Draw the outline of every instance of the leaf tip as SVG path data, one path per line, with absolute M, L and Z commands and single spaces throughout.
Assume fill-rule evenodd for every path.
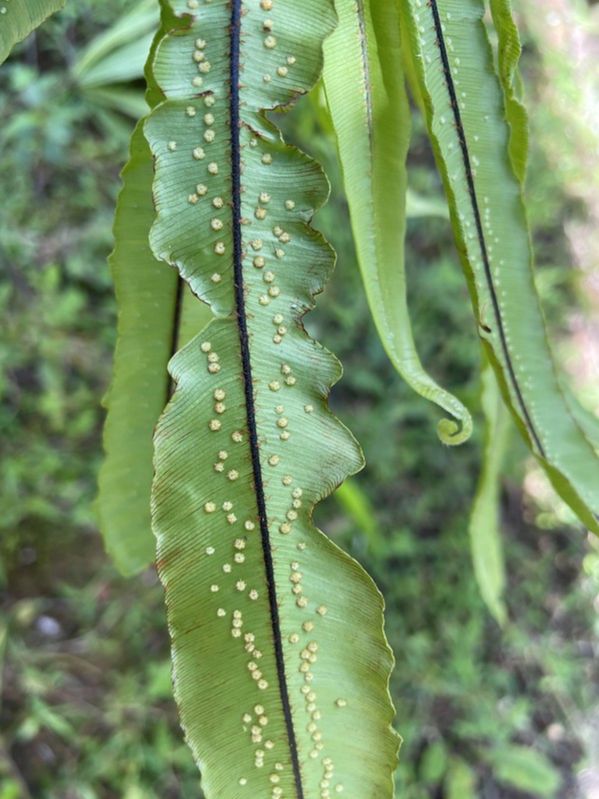
M 465 408 L 462 415 L 457 419 L 451 419 L 445 418 L 439 421 L 437 428 L 437 433 L 439 438 L 442 443 L 448 446 L 458 446 L 464 443 L 470 438 L 473 431 L 473 424 L 471 415 Z

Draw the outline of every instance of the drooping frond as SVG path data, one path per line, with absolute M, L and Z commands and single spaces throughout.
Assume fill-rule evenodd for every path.
M 329 246 L 308 223 L 328 193 L 320 167 L 284 142 L 263 111 L 285 106 L 312 87 L 321 67 L 323 38 L 334 28 L 334 11 L 330 0 L 212 0 L 173 0 L 167 4 L 184 23 L 184 29 L 163 38 L 152 70 L 167 99 L 154 110 L 144 128 L 155 159 L 154 197 L 158 214 L 150 237 L 154 255 L 176 267 L 195 294 L 208 302 L 217 318 L 174 357 L 170 367 L 176 390 L 157 428 L 152 520 L 158 539 L 158 566 L 165 588 L 173 651 L 175 690 L 186 735 L 202 773 L 207 798 L 322 799 L 340 794 L 352 797 L 392 797 L 398 740 L 390 725 L 394 713 L 387 688 L 392 658 L 382 630 L 382 599 L 367 574 L 312 525 L 313 506 L 363 463 L 353 436 L 328 411 L 326 397 L 341 371 L 337 360 L 306 334 L 300 320 L 324 284 L 335 260 Z
M 423 369 L 414 342 L 408 310 L 405 265 L 406 203 L 407 181 L 406 164 L 410 135 L 410 114 L 403 77 L 398 6 L 394 2 L 382 3 L 369 0 L 336 0 L 339 25 L 325 45 L 325 87 L 336 134 L 359 263 L 370 307 L 380 338 L 394 366 L 413 389 L 451 414 L 455 420 L 442 420 L 438 429 L 441 440 L 447 444 L 460 444 L 471 435 L 472 421 L 466 408 L 453 396 L 439 386 Z
M 501 626 L 507 619 L 504 598 L 506 580 L 503 545 L 501 531 L 501 515 L 500 496 L 502 469 L 512 424 L 509 414 L 501 396 L 495 375 L 485 358 L 482 374 L 482 396 L 481 401 L 486 421 L 486 433 L 482 468 L 469 522 L 469 531 L 473 566 L 480 592 L 490 612 Z
M 450 202 L 455 233 L 468 277 L 480 334 L 519 427 L 559 493 L 591 530 L 599 531 L 599 461 L 564 400 L 547 341 L 543 316 L 534 286 L 529 232 L 521 196 L 526 147 L 518 138 L 523 119 L 512 87 L 518 48 L 513 31 L 499 29 L 501 81 L 495 72 L 492 53 L 483 22 L 484 4 L 481 0 L 409 0 L 401 4 L 431 136 Z M 509 5 L 495 3 L 495 20 L 502 26 L 509 23 Z

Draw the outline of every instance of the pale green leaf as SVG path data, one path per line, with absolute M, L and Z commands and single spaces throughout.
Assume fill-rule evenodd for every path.
M 442 740 L 438 739 L 430 743 L 423 752 L 418 771 L 420 780 L 425 784 L 434 785 L 442 781 L 448 766 L 448 753 L 445 745 Z
M 449 212 L 446 203 L 441 199 L 433 198 L 421 195 L 409 189 L 408 188 L 406 196 L 406 214 L 408 218 L 437 217 L 445 219 L 449 219 Z
M 154 215 L 151 195 L 148 191 L 152 180 L 152 160 L 140 123 L 132 138 L 130 159 L 123 173 L 123 186 L 118 202 L 114 228 L 115 250 L 110 260 L 119 311 L 118 332 L 113 379 L 106 403 L 108 410 L 104 433 L 105 460 L 100 471 L 98 507 L 101 528 L 108 550 L 123 573 L 134 573 L 154 560 L 155 543 L 149 533 L 151 529 L 149 500 L 152 477 L 152 432 L 168 398 L 167 363 L 174 350 L 172 332 L 177 296 L 177 274 L 154 259 L 148 244 L 148 236 Z
M 348 480 L 335 491 L 334 497 L 340 506 L 354 521 L 360 532 L 364 534 L 369 550 L 374 554 L 382 553 L 387 544 L 385 538 L 377 520 L 375 511 L 371 504 L 367 495 L 361 488 L 356 480 Z
M 103 86 L 114 83 L 122 83 L 140 79 L 143 75 L 143 70 L 153 38 L 154 33 L 149 33 L 129 42 L 106 56 L 83 74 L 79 84 L 84 88 Z
M 153 474 L 152 459 L 152 439 L 154 427 L 168 399 L 170 380 L 167 371 L 168 360 L 177 348 L 177 318 L 186 304 L 177 273 L 154 258 L 149 248 L 148 237 L 154 217 L 151 189 L 153 174 L 152 158 L 140 124 L 132 137 L 130 159 L 123 172 L 123 186 L 118 202 L 114 226 L 115 248 L 110 260 L 119 310 L 118 331 L 113 380 L 106 402 L 108 410 L 104 433 L 105 459 L 99 475 L 98 513 L 107 548 L 120 570 L 126 574 L 135 573 L 155 560 L 155 540 L 151 532 L 150 495 Z M 194 334 L 208 321 L 209 312 L 203 304 L 194 302 L 192 308 L 196 317 Z
M 142 91 L 119 86 L 107 86 L 105 87 L 95 87 L 86 91 L 87 98 L 97 106 L 122 113 L 137 121 L 147 114 L 148 110 L 148 106 L 146 102 Z
M 413 389 L 451 414 L 455 420 L 442 420 L 438 427 L 441 440 L 447 444 L 460 444 L 470 436 L 472 428 L 471 416 L 461 402 L 442 388 L 424 371 L 415 347 L 408 311 L 405 266 L 406 201 L 407 181 L 406 163 L 410 134 L 410 112 L 403 78 L 398 9 L 395 3 L 379 3 L 368 0 L 335 0 L 340 24 L 325 45 L 325 87 L 337 139 L 358 259 L 372 315 L 382 342 L 392 363 Z
M 522 86 L 519 74 L 519 62 L 522 49 L 518 30 L 512 15 L 511 0 L 490 0 L 492 16 L 498 36 L 498 58 L 499 74 L 504 94 L 506 117 L 511 129 L 509 148 L 510 157 L 515 174 L 521 182 L 525 180 L 528 156 L 528 118 L 526 109 L 518 96 Z
M 451 761 L 444 785 L 447 799 L 476 799 L 476 777 L 474 771 L 463 761 L 456 758 Z
M 64 7 L 66 0 L 0 0 L 0 64 L 4 62 L 15 44 L 23 40 L 52 14 Z
M 159 3 L 155 0 L 140 0 L 131 11 L 117 19 L 113 25 L 94 38 L 82 51 L 78 56 L 73 66 L 73 73 L 81 85 L 86 85 L 99 82 L 94 79 L 95 71 L 105 69 L 102 65 L 133 43 L 144 39 L 149 35 L 153 36 L 159 21 Z M 149 48 L 148 46 L 141 59 L 135 60 L 135 68 L 134 77 L 141 77 Z
M 172 386 L 167 367 L 170 357 L 204 327 L 212 317 L 206 305 L 195 301 L 175 270 L 155 259 L 149 245 L 149 236 L 155 215 L 152 197 L 153 159 L 140 122 L 132 135 L 129 161 L 122 173 L 123 185 L 118 199 L 114 227 L 115 248 L 109 260 L 115 287 L 118 310 L 118 328 L 111 387 L 106 398 L 107 415 L 104 430 L 105 458 L 100 471 L 97 505 L 100 527 L 107 548 L 121 572 L 132 575 L 155 561 L 155 539 L 151 531 L 150 501 L 153 472 L 153 433 L 159 416 L 168 400 Z M 154 106 L 161 93 L 149 73 L 147 100 Z M 152 51 L 164 34 L 162 29 L 156 36 Z
M 599 416 L 595 413 L 583 406 L 568 386 L 563 386 L 563 390 L 571 412 L 576 421 L 595 450 L 599 453 Z
M 599 460 L 572 416 L 562 394 L 546 336 L 544 320 L 534 285 L 529 234 L 522 198 L 522 183 L 525 143 L 512 141 L 521 128 L 510 100 L 518 46 L 511 31 L 499 30 L 501 80 L 497 77 L 483 19 L 484 7 L 482 0 L 407 0 L 401 6 L 431 135 L 451 207 L 453 224 L 472 295 L 480 335 L 520 430 L 561 496 L 591 530 L 599 531 Z M 501 18 L 496 5 L 497 24 L 505 25 L 506 3 Z
M 531 748 L 514 745 L 509 745 L 490 751 L 487 756 L 493 767 L 494 776 L 498 781 L 524 792 L 530 793 L 536 797 L 551 799 L 556 796 L 556 792 L 561 784 L 561 778 L 558 769 L 541 753 Z
M 506 610 L 503 598 L 505 586 L 505 570 L 504 555 L 501 532 L 500 493 L 502 467 L 511 428 L 511 420 L 501 396 L 495 375 L 489 364 L 485 362 L 482 374 L 482 405 L 486 420 L 486 437 L 482 470 L 470 517 L 469 528 L 473 566 L 481 594 L 489 610 L 500 625 L 506 622 Z
M 218 317 L 174 357 L 170 366 L 176 389 L 156 431 L 153 525 L 158 538 L 158 568 L 165 587 L 173 653 L 175 691 L 187 740 L 201 769 L 206 799 L 310 799 L 328 794 L 390 799 L 399 740 L 390 725 L 394 713 L 387 687 L 393 659 L 383 633 L 382 598 L 362 568 L 312 525 L 313 506 L 363 463 L 361 453 L 352 437 L 327 408 L 326 397 L 341 371 L 335 358 L 307 335 L 300 321 L 325 283 L 334 261 L 329 245 L 308 225 L 316 208 L 326 199 L 328 188 L 319 166 L 284 143 L 262 110 L 283 107 L 311 88 L 321 69 L 322 40 L 335 24 L 330 0 L 275 0 L 267 15 L 259 3 L 220 0 L 206 3 L 171 0 L 170 6 L 188 23 L 185 31 L 165 37 L 157 52 L 153 71 L 166 98 L 144 126 L 155 160 L 154 196 L 158 215 L 150 237 L 154 254 L 174 266 Z

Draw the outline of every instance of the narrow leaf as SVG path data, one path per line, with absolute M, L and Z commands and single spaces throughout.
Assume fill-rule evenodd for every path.
M 87 85 L 94 82 L 93 77 L 93 71 L 102 65 L 105 60 L 111 58 L 123 48 L 127 47 L 133 42 L 143 39 L 149 34 L 154 34 L 159 20 L 159 8 L 156 0 L 140 0 L 130 12 L 119 17 L 112 26 L 97 36 L 82 50 L 73 64 L 72 71 L 80 84 Z M 134 77 L 140 77 L 147 55 L 147 50 L 138 66 L 142 70 Z
M 155 259 L 149 245 L 149 237 L 155 214 L 152 196 L 153 159 L 140 122 L 132 134 L 129 160 L 122 174 L 123 185 L 118 199 L 114 225 L 115 248 L 109 260 L 114 283 L 118 310 L 118 324 L 112 383 L 106 398 L 107 415 L 104 430 L 105 458 L 100 471 L 97 505 L 100 527 L 107 549 L 121 572 L 128 575 L 138 572 L 155 560 L 155 540 L 151 528 L 151 488 L 153 477 L 153 435 L 156 424 L 173 388 L 167 368 L 170 357 L 204 327 L 212 317 L 208 307 L 194 300 L 189 289 L 180 279 L 176 271 Z M 163 96 L 148 69 L 146 107 L 154 107 Z M 163 22 L 150 49 L 151 62 L 166 27 L 173 31 L 179 25 L 169 14 L 164 14 Z M 118 25 L 112 35 L 101 38 L 96 53 L 103 54 L 102 45 L 122 38 L 127 32 Z M 147 3 L 140 3 L 137 12 L 147 11 Z
M 519 74 L 519 64 L 522 48 L 518 30 L 512 14 L 511 0 L 491 0 L 490 4 L 492 16 L 498 36 L 498 58 L 499 74 L 504 94 L 506 118 L 511 129 L 509 153 L 513 169 L 520 182 L 524 181 L 527 169 L 529 132 L 527 110 L 518 97 L 521 81 Z
M 459 759 L 454 759 L 451 763 L 445 781 L 445 788 L 447 799 L 476 799 L 476 776 L 474 771 L 463 761 Z
M 66 0 L 4 0 L 0 5 L 0 65 L 4 62 L 15 44 L 23 40 L 52 14 L 64 7 Z
M 123 83 L 137 80 L 143 76 L 143 70 L 154 35 L 152 31 L 129 42 L 118 49 L 108 54 L 88 69 L 81 77 L 80 85 L 84 88 L 103 86 L 114 83 Z
M 520 429 L 559 493 L 590 529 L 599 532 L 599 461 L 571 414 L 561 391 L 546 336 L 544 320 L 534 285 L 529 233 L 522 200 L 523 142 L 511 143 L 511 137 L 519 136 L 513 110 L 506 110 L 502 85 L 496 74 L 483 20 L 484 4 L 481 0 L 409 0 L 401 5 L 426 111 L 427 121 L 450 202 L 455 233 L 469 281 L 480 335 Z M 504 87 L 513 73 L 513 56 L 500 59 Z M 500 30 L 500 43 L 507 41 L 505 32 Z
M 300 321 L 333 268 L 333 252 L 308 222 L 327 196 L 327 185 L 320 168 L 300 152 L 285 145 L 262 111 L 286 106 L 313 86 L 321 67 L 323 37 L 333 29 L 334 15 L 330 0 L 218 1 L 171 0 L 172 9 L 187 22 L 188 30 L 165 38 L 157 53 L 153 72 L 167 98 L 152 114 L 144 127 L 155 158 L 154 195 L 158 214 L 151 238 L 154 254 L 177 267 L 196 295 L 208 299 L 217 318 L 174 357 L 170 368 L 177 388 L 156 430 L 153 522 L 159 549 L 158 568 L 165 587 L 173 653 L 175 690 L 187 739 L 201 770 L 206 798 L 310 799 L 329 795 L 392 797 L 398 740 L 390 725 L 393 713 L 387 685 L 393 660 L 382 631 L 382 599 L 364 570 L 312 525 L 313 506 L 363 463 L 353 436 L 327 410 L 326 398 L 341 369 L 334 357 L 306 335 Z
M 100 108 L 104 108 L 110 111 L 117 111 L 130 117 L 136 122 L 148 113 L 148 107 L 143 92 L 138 90 L 120 86 L 108 86 L 104 87 L 95 87 L 86 91 L 87 98 L 95 105 Z
M 449 212 L 447 206 L 444 200 L 433 197 L 429 197 L 421 195 L 409 189 L 406 195 L 406 212 L 407 218 L 437 217 L 449 220 Z
M 521 791 L 533 794 L 535 797 L 551 799 L 556 793 L 562 782 L 558 769 L 541 753 L 528 747 L 513 745 L 507 745 L 490 751 L 487 756 L 494 768 L 494 776 L 500 781 Z
M 490 612 L 501 626 L 506 622 L 506 611 L 503 599 L 505 584 L 505 568 L 503 547 L 501 534 L 500 503 L 501 471 L 509 436 L 511 420 L 500 393 L 494 373 L 487 362 L 482 373 L 482 404 L 487 423 L 483 465 L 471 514 L 469 528 L 473 566 L 481 594 Z
M 326 43 L 324 77 L 327 97 L 336 133 L 357 253 L 370 308 L 382 342 L 394 366 L 413 389 L 451 414 L 455 420 L 441 420 L 438 429 L 441 440 L 447 444 L 460 444 L 471 435 L 472 425 L 470 414 L 456 398 L 442 388 L 424 371 L 415 347 L 408 311 L 405 266 L 406 203 L 407 181 L 406 162 L 410 136 L 410 115 L 402 68 L 398 6 L 394 3 L 377 3 L 370 0 L 335 0 L 340 24 Z
M 374 555 L 380 554 L 388 546 L 386 538 L 378 523 L 375 511 L 367 495 L 361 488 L 356 480 L 348 480 L 338 488 L 335 494 L 335 499 L 340 507 L 344 509 L 348 516 L 352 518 L 359 531 L 363 533 L 370 553 Z
M 149 232 L 155 216 L 151 192 L 153 173 L 152 157 L 140 123 L 132 136 L 130 159 L 123 172 L 123 187 L 119 197 L 114 225 L 115 249 L 110 260 L 119 310 L 118 331 L 113 380 L 106 402 L 108 411 L 104 432 L 105 459 L 99 477 L 98 514 L 107 549 L 123 574 L 133 574 L 155 560 L 155 540 L 151 532 L 150 495 L 153 475 L 152 456 L 152 438 L 155 425 L 168 399 L 170 379 L 167 370 L 168 360 L 177 348 L 177 318 L 181 315 L 184 295 L 176 272 L 154 258 L 148 243 Z M 194 302 L 192 308 L 204 316 L 195 320 L 195 335 L 211 316 L 205 305 Z

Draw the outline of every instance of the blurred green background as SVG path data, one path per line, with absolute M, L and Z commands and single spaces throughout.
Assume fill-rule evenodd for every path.
M 105 554 L 96 528 L 92 504 L 101 452 L 102 396 L 108 385 L 115 332 L 115 306 L 105 259 L 112 246 L 111 219 L 130 130 L 143 109 L 141 67 L 155 19 L 154 0 L 78 0 L 20 47 L 0 71 L 0 317 L 0 448 L 0 799 L 199 799 L 198 772 L 181 738 L 171 694 L 167 640 L 161 590 L 152 570 L 133 580 L 120 579 Z M 599 551 L 556 498 L 516 437 L 512 435 L 502 492 L 502 525 L 507 559 L 509 624 L 501 631 L 482 603 L 472 570 L 466 527 L 480 462 L 483 431 L 479 395 L 479 346 L 448 223 L 442 215 L 411 218 L 407 257 L 414 324 L 421 355 L 440 382 L 455 391 L 477 413 L 477 435 L 458 450 L 442 448 L 435 435 L 436 411 L 406 388 L 387 363 L 367 311 L 354 256 L 333 142 L 318 90 L 282 121 L 288 137 L 325 163 L 333 188 L 332 200 L 317 221 L 339 251 L 337 272 L 306 327 L 343 360 L 346 376 L 333 392 L 332 404 L 364 446 L 369 466 L 342 494 L 319 507 L 318 522 L 373 573 L 387 600 L 387 631 L 397 659 L 393 685 L 398 727 L 405 739 L 397 784 L 400 799 L 575 799 L 599 797 Z M 599 70 L 599 7 L 579 0 L 514 0 L 525 41 L 524 73 L 532 119 L 532 154 L 528 192 L 539 269 L 538 280 L 558 356 L 585 404 L 598 408 L 599 318 Z M 438 209 L 441 189 L 421 122 L 417 119 L 410 161 L 412 189 Z

